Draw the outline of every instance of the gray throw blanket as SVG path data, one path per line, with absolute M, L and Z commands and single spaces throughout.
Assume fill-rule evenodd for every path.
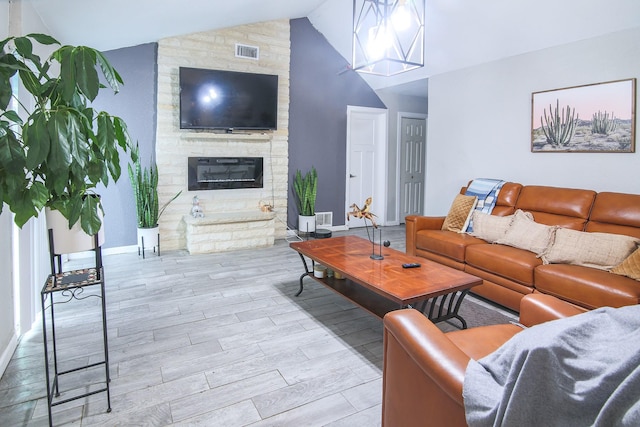
M 495 352 L 482 359 L 468 363 L 464 381 L 463 395 L 467 421 L 470 426 L 608 426 L 640 426 L 640 306 L 634 305 L 617 309 L 603 308 L 575 316 L 537 325 L 518 333 Z

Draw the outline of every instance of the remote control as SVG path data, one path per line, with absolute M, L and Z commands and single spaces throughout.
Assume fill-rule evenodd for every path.
M 417 263 L 406 263 L 401 265 L 403 266 L 401 267 L 406 268 L 416 268 L 421 266 L 421 264 Z

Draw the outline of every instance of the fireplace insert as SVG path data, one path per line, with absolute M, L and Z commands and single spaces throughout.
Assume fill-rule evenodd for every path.
M 259 157 L 188 157 L 188 191 L 203 190 L 233 189 L 250 188 L 263 188 L 263 158 Z

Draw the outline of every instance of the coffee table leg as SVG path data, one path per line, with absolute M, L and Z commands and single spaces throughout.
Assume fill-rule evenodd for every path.
M 299 291 L 294 295 L 297 297 L 302 293 L 303 289 L 303 281 L 304 277 L 308 276 L 313 272 L 309 270 L 308 265 L 305 258 L 304 257 L 301 253 L 298 253 L 303 263 L 305 271 L 300 277 L 299 282 Z
M 462 326 L 462 329 L 467 329 L 467 324 L 464 318 L 459 313 L 459 309 L 462 302 L 469 290 L 458 291 L 422 301 L 417 309 L 422 312 L 434 323 L 445 321 L 454 318 L 459 320 Z

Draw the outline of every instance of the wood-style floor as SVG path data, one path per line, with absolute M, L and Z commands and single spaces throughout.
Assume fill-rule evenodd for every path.
M 382 322 L 311 280 L 306 279 L 304 293 L 295 298 L 302 266 L 299 256 L 282 240 L 269 248 L 205 255 L 193 255 L 180 251 L 142 258 L 132 253 L 105 256 L 112 413 L 106 413 L 106 393 L 54 407 L 53 421 L 56 426 L 373 426 L 380 425 L 382 384 Z M 0 426 L 47 426 L 48 422 L 41 327 L 37 327 L 22 339 L 0 383 Z M 63 368 L 99 360 L 101 348 L 99 301 L 96 297 L 56 306 L 56 322 L 60 345 L 58 358 Z M 60 378 L 62 390 L 85 389 L 86 384 L 98 381 L 104 375 L 104 369 L 94 369 Z M 383 238 L 390 240 L 393 248 L 404 251 L 404 226 L 384 228 Z M 363 228 L 349 233 L 367 236 Z

